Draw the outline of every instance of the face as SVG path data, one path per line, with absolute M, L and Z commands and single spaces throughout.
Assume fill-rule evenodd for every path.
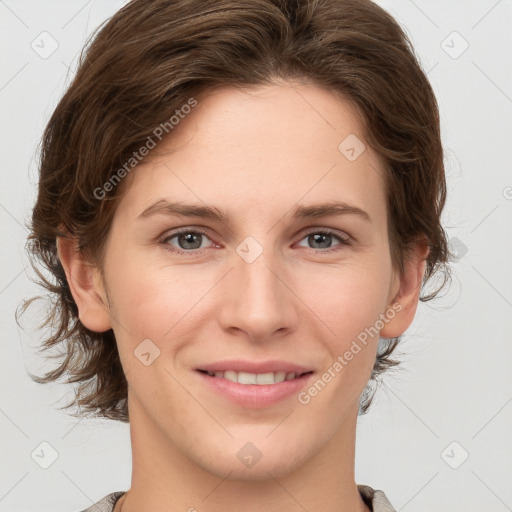
M 110 318 L 129 385 L 130 421 L 200 467 L 219 475 L 250 479 L 287 473 L 353 430 L 361 394 L 369 378 L 375 359 L 378 336 L 360 336 L 388 313 L 400 285 L 391 263 L 382 165 L 367 144 L 363 151 L 363 134 L 349 103 L 322 88 L 281 83 L 249 90 L 222 89 L 200 98 L 197 106 L 129 177 L 107 240 L 103 270 L 104 297 L 110 308 Z M 216 371 L 241 369 L 258 374 L 297 369 L 295 378 L 268 385 L 233 383 L 227 377 L 244 379 L 244 374 L 204 374 L 217 363 Z M 261 459 L 251 468 L 237 460 L 242 456 L 261 454 Z M 185 215 L 186 205 L 203 208 L 209 215 Z M 330 211 L 312 208 L 325 205 L 345 205 Z M 255 377 L 261 382 L 276 375 Z

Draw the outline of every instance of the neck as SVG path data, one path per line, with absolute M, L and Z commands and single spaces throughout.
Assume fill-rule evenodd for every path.
M 322 510 L 326 512 L 369 512 L 358 491 L 354 478 L 355 434 L 357 411 L 344 421 L 342 427 L 333 438 L 327 440 L 322 449 L 305 460 L 289 460 L 279 466 L 263 467 L 264 456 L 244 475 L 235 472 L 241 463 L 234 457 L 231 470 L 206 464 L 205 458 L 195 458 L 185 432 L 182 443 L 174 442 L 146 417 L 139 404 L 132 400 L 130 407 L 130 429 L 132 444 L 132 478 L 131 487 L 116 504 L 115 512 L 135 512 L 139 510 L 150 512 L 198 511 L 221 512 L 232 510 L 279 512 L 299 508 L 306 510 Z M 245 442 L 232 442 L 234 449 L 226 445 L 225 451 L 232 450 L 235 455 Z

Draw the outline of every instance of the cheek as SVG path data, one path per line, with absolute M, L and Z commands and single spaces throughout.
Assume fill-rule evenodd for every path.
M 361 391 L 369 378 L 374 365 L 379 337 L 379 319 L 386 306 L 386 294 L 389 284 L 386 271 L 378 265 L 362 264 L 360 265 L 348 265 L 336 272 L 330 272 L 330 276 L 316 276 L 315 282 L 316 286 L 307 286 L 308 281 L 304 282 L 302 294 L 305 302 L 315 314 L 319 328 L 318 334 L 323 340 L 331 355 L 324 370 L 330 372 L 324 379 L 330 382 L 336 382 L 333 387 L 346 394 L 350 389 L 356 394 Z
M 129 335 L 135 341 L 139 337 L 161 339 L 181 320 L 197 301 L 197 297 L 201 292 L 201 283 L 197 283 L 192 280 L 184 281 L 182 277 L 176 277 L 176 270 L 158 271 L 145 269 L 145 271 L 134 272 L 130 278 L 126 277 L 118 282 L 113 303 L 114 307 L 112 311 L 118 322 L 122 323 Z
M 189 338 L 183 330 L 187 325 L 187 312 L 191 310 L 197 301 L 196 294 L 191 292 L 181 278 L 177 278 L 175 269 L 150 269 L 146 267 L 143 271 L 120 264 L 119 268 L 124 270 L 113 274 L 110 283 L 113 295 L 111 303 L 112 307 L 111 314 L 113 327 L 123 368 L 130 386 L 134 393 L 143 397 L 157 399 L 158 389 L 157 382 L 165 382 L 172 387 L 173 383 L 164 369 L 172 366 L 172 360 L 181 346 L 186 344 Z
M 378 265 L 370 263 L 367 258 L 359 261 L 349 262 L 336 268 L 324 269 L 315 272 L 310 275 L 302 275 L 296 282 L 296 289 L 300 290 L 298 294 L 311 311 L 317 315 L 319 320 L 324 324 L 326 333 L 330 333 L 334 348 L 339 344 L 340 350 L 344 348 L 346 342 L 356 336 L 366 328 L 375 324 L 386 303 L 386 294 L 389 284 L 388 273 Z

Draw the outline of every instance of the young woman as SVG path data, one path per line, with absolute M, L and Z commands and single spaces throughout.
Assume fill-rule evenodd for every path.
M 354 482 L 356 418 L 370 407 L 376 378 L 394 363 L 391 354 L 415 315 L 418 301 L 432 299 L 436 293 L 420 297 L 422 287 L 438 269 L 447 272 L 447 241 L 440 220 L 446 193 L 437 102 L 405 33 L 388 13 L 368 0 L 293 1 L 289 0 L 174 0 L 133 0 L 104 25 L 83 54 L 76 77 L 53 113 L 44 135 L 38 195 L 32 218 L 31 253 L 53 276 L 42 282 L 56 299 L 46 322 L 56 327 L 43 346 L 63 345 L 67 353 L 58 369 L 35 379 L 44 383 L 68 374 L 70 382 L 79 382 L 75 404 L 102 417 L 130 423 L 133 471 L 130 490 L 113 492 L 88 509 L 121 512 L 261 510 L 268 511 L 381 512 L 394 510 L 383 492 Z

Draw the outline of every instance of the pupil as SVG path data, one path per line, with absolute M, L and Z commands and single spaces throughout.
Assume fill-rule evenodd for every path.
M 331 235 L 327 234 L 314 234 L 310 236 L 314 238 L 313 239 L 314 243 L 326 243 L 325 240 L 326 238 L 329 242 Z M 324 239 L 324 242 L 322 242 L 322 239 Z M 325 246 L 321 248 L 325 248 L 327 246 Z
M 188 234 L 181 235 L 180 239 L 185 241 L 184 245 L 186 246 L 181 248 L 194 249 L 199 248 L 200 244 L 200 242 L 198 246 L 197 243 L 198 238 L 199 240 L 199 235 L 191 233 L 186 233 Z M 195 241 L 197 246 L 194 246 L 190 247 L 189 244 L 190 244 L 194 245 L 194 241 Z

